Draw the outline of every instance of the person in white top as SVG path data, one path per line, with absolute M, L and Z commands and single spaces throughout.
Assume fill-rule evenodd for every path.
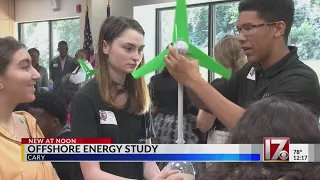
M 69 80 L 72 84 L 81 84 L 85 82 L 86 80 L 86 74 L 84 70 L 82 69 L 80 65 L 71 73 Z M 76 52 L 75 57 L 75 62 L 78 63 L 78 59 L 82 59 L 90 70 L 93 70 L 93 68 L 91 64 L 88 60 L 88 55 L 87 51 L 83 49 L 80 49 Z

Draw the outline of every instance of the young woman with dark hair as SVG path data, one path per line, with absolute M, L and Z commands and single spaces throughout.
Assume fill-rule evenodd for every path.
M 0 38 L 0 152 L 1 156 L 0 165 L 0 180 L 21 180 L 25 179 L 40 180 L 54 180 L 59 179 L 55 171 L 50 162 L 21 162 L 21 138 L 44 138 L 43 134 L 38 126 L 34 117 L 25 111 L 21 111 L 12 113 L 14 109 L 18 104 L 31 102 L 35 100 L 35 88 L 36 82 L 40 77 L 40 75 L 32 65 L 31 57 L 25 48 L 24 45 L 17 41 L 12 39 Z
M 71 103 L 71 118 L 72 136 L 79 138 L 111 138 L 113 143 L 124 144 L 151 143 L 150 138 L 154 137 L 153 126 L 149 113 L 150 105 L 150 100 L 147 86 L 145 82 L 144 78 L 134 79 L 131 74 L 135 69 L 143 63 L 144 35 L 144 31 L 138 22 L 134 19 L 123 17 L 111 17 L 106 19 L 101 26 L 98 43 L 98 72 L 95 78 L 89 81 L 85 86 L 78 90 Z M 73 172 L 75 179 L 97 180 L 106 179 L 118 180 L 131 179 L 162 180 L 173 174 L 177 173 L 176 171 L 160 172 L 155 162 L 118 163 L 94 162 L 80 162 L 80 166 L 76 167 Z

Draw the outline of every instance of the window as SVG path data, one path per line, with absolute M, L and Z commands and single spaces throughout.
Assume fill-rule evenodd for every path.
M 208 17 L 209 13 L 209 6 L 199 6 L 195 7 L 189 7 L 188 10 L 189 35 L 189 41 L 208 55 L 208 41 L 209 21 Z M 163 51 L 171 42 L 173 33 L 174 21 L 175 13 L 173 8 L 169 10 L 163 10 L 159 12 L 160 20 L 160 30 L 159 37 L 160 35 L 159 42 L 160 46 L 159 52 Z M 201 76 L 206 80 L 208 80 L 208 70 L 201 67 L 200 70 Z
M 215 5 L 214 4 L 215 10 L 215 21 L 217 22 L 213 23 L 213 24 L 215 31 L 213 31 L 214 33 L 214 44 L 217 44 L 220 40 L 222 38 L 226 35 L 230 35 L 234 34 L 235 26 L 236 28 L 236 23 L 238 16 L 238 4 L 240 3 L 236 2 L 238 3 L 223 3 Z M 215 78 L 218 78 L 222 77 L 220 75 L 215 73 Z
M 19 24 L 19 29 L 20 29 L 19 33 L 20 41 L 26 45 L 27 49 L 33 48 L 37 48 L 39 50 L 40 54 L 39 64 L 44 67 L 49 71 L 49 61 L 58 55 L 57 47 L 59 41 L 63 40 L 67 42 L 69 47 L 69 51 L 68 54 L 73 57 L 75 53 L 80 47 L 80 18 L 71 18 L 73 19 L 68 19 L 38 22 L 22 23 Z
M 320 41 L 320 0 L 306 1 L 294 0 L 296 9 L 295 16 L 295 20 L 291 31 L 290 44 L 297 46 L 298 50 L 298 54 L 301 60 L 306 64 L 313 68 L 316 73 L 320 76 L 320 51 L 319 47 Z
M 80 48 L 80 24 L 79 19 L 67 19 L 69 20 L 64 20 L 52 21 L 52 47 L 53 57 L 59 56 L 59 52 L 57 50 L 59 41 L 63 40 L 67 42 L 69 50 L 68 49 L 68 54 L 73 57 L 78 49 Z
M 238 16 L 238 4 L 240 3 L 221 3 L 223 4 L 218 4 L 214 6 L 215 8 L 215 18 L 216 22 L 213 24 L 215 28 L 214 37 L 215 35 L 215 44 L 217 44 L 220 40 L 222 38 L 226 35 L 234 34 L 234 31 L 236 27 L 236 23 Z
M 174 10 L 166 10 L 160 12 L 160 20 L 161 20 L 160 24 L 161 28 L 160 37 L 160 51 L 162 51 L 171 43 L 172 39 L 174 23 L 174 18 L 175 14 Z
M 38 49 L 40 53 L 39 64 L 44 67 L 48 70 L 49 66 L 48 62 L 49 62 L 50 57 L 49 48 L 49 23 L 47 22 L 37 22 L 33 23 L 24 23 L 21 27 L 21 32 L 20 36 L 21 38 L 21 42 L 25 44 L 27 48 L 28 49 L 32 48 L 36 48 Z

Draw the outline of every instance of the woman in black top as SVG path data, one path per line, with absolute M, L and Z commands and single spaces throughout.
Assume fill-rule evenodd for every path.
M 214 53 L 215 59 L 225 67 L 234 72 L 242 68 L 247 62 L 246 56 L 245 56 L 240 44 L 236 36 L 227 35 L 221 39 L 217 44 L 214 49 Z M 223 143 L 226 139 L 228 134 L 223 131 L 227 131 L 224 125 L 217 119 L 213 115 L 201 110 L 200 109 L 197 119 L 197 125 L 199 129 L 203 132 L 208 132 L 208 143 Z M 218 78 L 211 82 L 211 86 L 217 86 L 227 79 L 222 78 Z
M 166 68 L 164 68 L 161 73 L 156 75 L 151 78 L 149 86 L 153 106 L 154 126 L 156 137 L 151 140 L 155 144 L 175 144 L 177 139 L 178 133 L 178 116 L 177 118 L 178 110 L 178 83 L 170 74 Z M 186 144 L 198 144 L 198 136 L 192 131 L 196 128 L 196 124 L 195 117 L 191 114 L 197 115 L 198 110 L 192 106 L 191 102 L 187 94 L 186 89 L 184 89 L 183 110 L 184 132 L 183 136 Z M 160 169 L 164 167 L 167 163 L 165 162 L 159 162 L 158 165 Z
M 177 124 L 178 102 L 178 84 L 176 80 L 172 77 L 165 67 L 160 74 L 155 75 L 151 78 L 149 86 L 154 112 L 153 111 L 156 136 L 152 141 L 153 143 L 160 144 L 174 144 L 177 139 Z M 184 139 L 186 144 L 196 144 L 198 140 L 197 136 L 191 131 L 196 128 L 196 123 L 191 115 L 197 115 L 197 109 L 193 107 L 184 88 L 183 110 L 184 118 Z
M 101 26 L 98 44 L 98 75 L 90 81 L 76 93 L 71 103 L 71 118 L 72 136 L 78 138 L 111 138 L 113 143 L 124 144 L 150 143 L 150 137 L 154 137 L 152 122 L 149 115 L 150 103 L 148 89 L 143 78 L 135 80 L 131 74 L 141 63 L 142 65 L 144 42 L 144 31 L 138 22 L 130 18 L 120 17 L 108 17 Z M 81 162 L 77 166 L 72 169 L 73 179 L 86 179 L 95 180 L 110 179 L 115 180 L 134 179 L 161 180 L 172 174 L 177 173 L 176 171 L 164 172 L 160 172 L 158 166 L 153 162 L 137 162 L 133 163 L 117 162 Z
M 178 100 L 178 84 L 176 80 L 172 77 L 166 68 L 164 68 L 161 73 L 156 75 L 151 78 L 150 85 L 150 91 L 154 112 L 153 114 L 155 118 L 154 119 L 156 138 L 152 139 L 152 142 L 156 144 L 174 144 L 177 139 L 178 130 L 177 129 Z M 197 115 L 197 109 L 193 107 L 184 88 L 183 110 L 184 118 L 184 139 L 186 144 L 195 144 L 199 141 L 197 137 L 192 130 L 196 128 L 196 124 L 195 120 L 192 116 L 192 114 Z

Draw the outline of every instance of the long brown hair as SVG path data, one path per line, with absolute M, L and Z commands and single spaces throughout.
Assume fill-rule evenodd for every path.
M 100 30 L 98 45 L 98 71 L 97 78 L 99 89 L 100 95 L 105 104 L 109 107 L 117 109 L 122 109 L 126 106 L 117 104 L 114 97 L 111 94 L 112 87 L 114 86 L 113 81 L 111 77 L 108 62 L 108 55 L 103 53 L 103 40 L 110 44 L 126 30 L 128 29 L 132 29 L 144 35 L 145 33 L 143 29 L 139 23 L 135 20 L 131 18 L 121 17 L 117 17 L 109 16 L 103 23 Z M 136 115 L 141 115 L 145 113 L 149 110 L 150 106 L 150 101 L 149 92 L 144 77 L 138 79 L 134 79 L 131 74 L 127 74 L 125 81 L 126 86 L 127 84 L 128 98 L 127 102 L 129 112 Z M 144 57 L 143 59 L 139 66 L 142 66 L 144 63 Z

